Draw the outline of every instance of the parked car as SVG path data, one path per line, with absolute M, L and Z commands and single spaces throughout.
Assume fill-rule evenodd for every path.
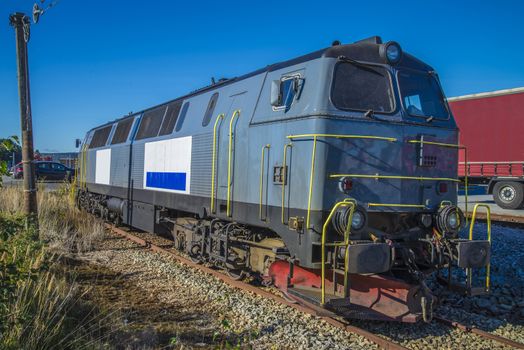
M 72 181 L 75 174 L 75 170 L 67 167 L 62 164 L 57 162 L 47 161 L 35 161 L 35 175 L 37 180 L 63 180 Z M 18 163 L 15 168 L 13 176 L 17 179 L 23 178 L 23 170 L 22 163 Z

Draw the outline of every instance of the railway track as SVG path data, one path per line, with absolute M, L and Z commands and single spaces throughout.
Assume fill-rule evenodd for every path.
M 510 346 L 517 349 L 524 349 L 524 344 L 519 343 L 514 341 L 497 335 L 492 333 L 487 332 L 475 327 L 469 327 L 460 323 L 443 318 L 439 317 L 434 317 L 434 321 L 435 320 L 440 323 L 453 328 L 459 329 L 465 332 L 469 332 L 478 335 L 483 338 L 492 340 L 505 345 Z
M 159 245 L 149 240 L 110 224 L 105 224 L 106 228 L 113 233 L 131 241 L 154 252 L 165 254 L 179 262 L 213 276 L 233 287 L 256 294 L 262 297 L 270 299 L 304 313 L 320 318 L 332 326 L 361 336 L 374 343 L 381 348 L 393 350 L 406 350 L 407 348 L 386 338 L 381 337 L 362 328 L 350 324 L 329 311 L 310 304 L 306 302 L 292 302 L 268 291 L 242 281 L 233 279 L 220 271 L 194 262 L 186 258 L 175 251 L 168 249 L 172 246 Z M 487 332 L 475 327 L 470 327 L 460 323 L 440 317 L 434 317 L 435 321 L 448 327 L 462 331 L 462 332 L 474 334 L 484 339 L 493 341 L 503 345 L 519 349 L 524 349 L 524 344 L 519 343 L 492 333 Z
M 491 220 L 493 223 L 506 224 L 513 224 L 517 225 L 524 224 L 524 216 L 522 215 L 501 214 L 492 212 L 490 215 Z M 486 220 L 486 213 L 482 212 L 477 212 L 476 218 L 480 220 Z M 471 218 L 473 212 L 469 212 L 464 213 L 467 218 Z

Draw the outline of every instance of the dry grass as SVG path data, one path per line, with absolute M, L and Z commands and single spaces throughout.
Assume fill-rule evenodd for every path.
M 64 184 L 57 192 L 47 192 L 40 188 L 38 193 L 39 219 L 38 236 L 33 227 L 25 228 L 21 214 L 23 207 L 23 193 L 20 187 L 0 188 L 0 237 L 6 237 L 0 243 L 0 295 L 0 349 L 49 349 L 108 348 L 102 341 L 104 337 L 101 325 L 108 314 L 100 314 L 95 308 L 84 303 L 73 276 L 59 262 L 64 255 L 77 254 L 92 250 L 98 241 L 104 238 L 105 232 L 101 221 L 88 214 L 78 210 L 71 199 L 68 184 Z M 35 236 L 41 238 L 35 241 Z
M 39 185 L 38 200 L 39 235 L 42 240 L 49 242 L 49 247 L 62 253 L 71 252 L 84 252 L 89 251 L 93 248 L 95 244 L 103 239 L 105 235 L 105 231 L 103 226 L 103 222 L 83 211 L 77 209 L 70 194 L 70 184 L 64 183 L 57 191 L 49 192 L 45 191 L 42 185 Z M 0 188 L 0 213 L 6 213 L 10 215 L 15 215 L 20 214 L 23 210 L 23 192 L 20 186 L 12 186 L 4 188 Z

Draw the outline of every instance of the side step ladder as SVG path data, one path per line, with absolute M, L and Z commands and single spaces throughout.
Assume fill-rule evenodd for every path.
M 491 248 L 491 227 L 490 208 L 487 204 L 479 203 L 474 206 L 474 207 L 471 219 L 469 231 L 469 238 L 464 240 L 458 240 L 457 245 L 458 252 L 457 267 L 450 263 L 448 269 L 448 274 L 447 279 L 439 275 L 437 277 L 440 282 L 447 285 L 449 289 L 458 293 L 470 296 L 475 296 L 488 294 L 490 291 L 490 255 L 487 256 L 487 261 L 484 286 L 473 286 L 473 272 L 474 268 L 470 267 L 466 267 L 466 281 L 462 283 L 453 280 L 453 267 L 464 268 L 461 263 L 460 255 L 461 246 L 467 249 L 467 243 L 473 241 L 473 232 L 478 208 L 482 207 L 486 209 L 487 237 L 485 241 L 487 250 L 487 254 L 490 254 Z M 476 242 L 481 242 L 481 240 L 477 240 Z

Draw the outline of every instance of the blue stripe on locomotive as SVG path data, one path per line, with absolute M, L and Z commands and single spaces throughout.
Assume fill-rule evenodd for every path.
M 146 179 L 146 186 L 149 187 L 160 188 L 164 189 L 186 191 L 186 181 L 187 173 L 177 172 L 147 172 Z

